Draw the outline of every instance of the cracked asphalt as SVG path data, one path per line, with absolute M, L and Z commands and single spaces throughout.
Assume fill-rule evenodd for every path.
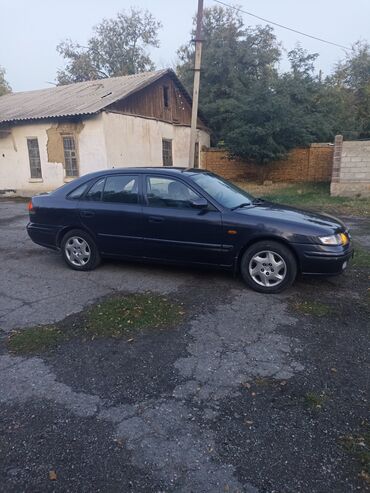
M 94 272 L 80 273 L 67 269 L 58 254 L 34 245 L 26 236 L 27 213 L 24 202 L 0 201 L 0 330 L 0 485 L 3 492 L 37 491 L 168 492 L 341 492 L 366 491 L 370 485 L 359 477 L 362 466 L 358 458 L 340 446 L 340 437 L 362 433 L 369 411 L 369 306 L 368 293 L 370 268 L 353 268 L 339 278 L 298 280 L 290 290 L 280 295 L 268 296 L 252 292 L 239 281 L 224 273 L 115 262 L 107 262 Z M 51 351 L 30 356 L 14 356 L 7 351 L 6 337 L 14 329 L 62 321 L 66 325 L 78 322 L 79 313 L 98 300 L 116 293 L 139 293 L 148 290 L 184 302 L 187 315 L 181 324 L 166 330 L 147 330 L 137 335 L 132 343 L 117 339 L 69 340 Z M 364 247 L 370 247 L 369 224 L 361 219 L 349 218 L 353 233 Z M 322 315 L 300 311 L 301 302 L 325 304 L 329 313 Z M 49 471 L 56 471 L 56 480 L 49 480 Z

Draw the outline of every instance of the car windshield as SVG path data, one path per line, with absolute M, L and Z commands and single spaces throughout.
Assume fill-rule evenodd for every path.
M 190 178 L 204 190 L 209 195 L 213 198 L 220 204 L 225 207 L 231 209 L 239 207 L 237 206 L 249 205 L 254 199 L 252 196 L 240 188 L 225 180 L 218 176 L 208 173 L 191 173 Z

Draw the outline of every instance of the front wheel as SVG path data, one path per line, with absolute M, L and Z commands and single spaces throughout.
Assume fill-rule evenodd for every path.
M 83 230 L 70 230 L 63 238 L 61 244 L 61 250 L 63 258 L 69 267 L 75 270 L 85 271 L 94 269 L 100 262 L 100 257 L 99 252 L 91 236 Z
M 277 293 L 282 291 L 288 287 L 294 282 L 297 272 L 297 264 L 294 255 L 287 246 L 275 241 L 261 241 L 250 246 L 243 255 L 240 268 L 242 276 L 247 285 L 258 292 L 267 293 Z

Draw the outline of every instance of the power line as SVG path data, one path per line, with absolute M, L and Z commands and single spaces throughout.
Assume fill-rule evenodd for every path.
M 242 9 L 226 3 L 220 0 L 214 0 L 215 2 L 238 11 L 267 23 L 287 30 L 301 35 L 318 41 L 338 47 L 346 51 L 352 49 L 343 45 L 320 38 L 303 32 L 272 21 Z

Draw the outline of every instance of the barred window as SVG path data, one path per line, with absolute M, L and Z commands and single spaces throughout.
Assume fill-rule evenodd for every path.
M 162 154 L 163 166 L 173 166 L 172 147 L 172 140 L 166 139 L 162 139 Z
M 66 177 L 74 177 L 78 176 L 78 166 L 76 149 L 75 144 L 75 140 L 73 136 L 64 136 L 63 139 L 64 156 L 65 164 L 65 169 Z
M 30 173 L 31 179 L 41 179 L 42 177 L 41 163 L 39 150 L 38 139 L 36 138 L 28 138 L 27 141 L 29 159 L 30 167 Z

